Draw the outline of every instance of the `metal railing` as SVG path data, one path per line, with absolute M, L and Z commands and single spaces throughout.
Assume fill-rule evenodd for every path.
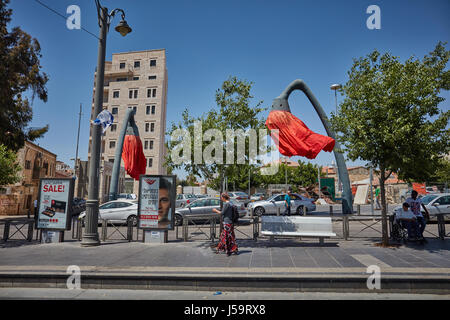
M 12 240 L 17 240 L 19 239 L 13 238 L 16 234 L 21 236 L 19 240 L 26 240 L 31 242 L 33 238 L 33 233 L 35 221 L 34 219 L 18 219 L 16 220 L 5 220 L 0 222 L 0 224 L 4 224 L 3 239 L 1 240 L 5 241 Z M 21 230 L 27 226 L 27 231 Z M 15 230 L 11 235 L 12 228 L 15 228 Z

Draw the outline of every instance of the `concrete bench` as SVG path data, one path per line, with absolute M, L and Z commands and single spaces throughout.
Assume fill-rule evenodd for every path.
M 261 234 L 265 236 L 269 236 L 271 241 L 273 241 L 275 237 L 306 237 L 319 238 L 319 243 L 324 244 L 324 238 L 336 237 L 336 234 L 332 230 L 332 221 L 331 217 L 304 217 L 294 216 L 290 217 L 284 216 L 263 216 L 261 222 Z

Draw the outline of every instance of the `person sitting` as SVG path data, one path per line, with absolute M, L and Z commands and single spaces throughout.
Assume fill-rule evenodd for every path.
M 407 202 L 403 203 L 402 208 L 397 209 L 395 213 L 396 213 L 396 220 L 398 220 L 402 226 L 406 228 L 408 232 L 408 240 L 411 240 L 416 239 L 417 235 L 418 227 L 417 219 L 413 212 L 408 208 L 410 208 L 409 204 Z

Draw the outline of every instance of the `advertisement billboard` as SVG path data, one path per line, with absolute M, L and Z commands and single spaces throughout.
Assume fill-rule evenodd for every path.
M 70 230 L 71 211 L 72 207 L 71 205 L 73 198 L 73 190 L 74 180 L 71 178 L 42 178 L 40 181 L 39 192 L 37 229 L 64 230 Z
M 138 215 L 138 228 L 142 229 L 161 230 L 174 230 L 174 218 L 176 195 L 176 176 L 172 175 L 141 175 L 139 180 Z

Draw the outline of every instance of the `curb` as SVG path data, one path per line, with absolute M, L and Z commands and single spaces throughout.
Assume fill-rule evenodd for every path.
M 243 275 L 223 274 L 218 275 L 192 274 L 142 274 L 138 273 L 128 274 L 107 274 L 106 273 L 81 273 L 81 289 L 118 289 L 141 290 L 181 290 L 204 291 L 257 291 L 290 292 L 364 292 L 421 293 L 450 294 L 450 277 L 437 275 L 419 277 L 408 275 L 382 275 L 381 280 L 381 289 L 369 290 L 367 284 L 368 275 L 345 275 L 305 274 L 300 276 L 286 275 Z M 13 273 L 4 273 L 0 274 L 0 288 L 10 287 L 33 288 L 67 288 L 68 274 L 62 273 L 29 272 Z

